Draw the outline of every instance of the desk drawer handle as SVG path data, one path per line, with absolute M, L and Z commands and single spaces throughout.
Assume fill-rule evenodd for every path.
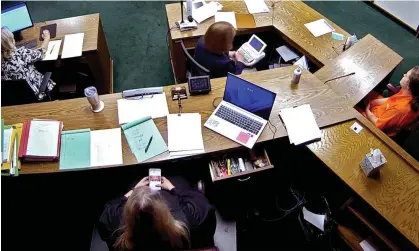
M 238 178 L 238 181 L 243 182 L 248 181 L 251 177 L 252 176 L 248 176 L 247 178 L 242 179 Z

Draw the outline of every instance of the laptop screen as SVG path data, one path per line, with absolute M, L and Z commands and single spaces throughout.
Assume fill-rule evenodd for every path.
M 268 120 L 277 94 L 268 90 L 251 83 L 236 76 L 228 73 L 223 100 L 241 108 L 263 118 L 263 119 Z
M 253 37 L 253 39 L 248 43 L 258 52 L 260 52 L 263 47 L 263 42 L 262 44 L 260 40 L 259 42 L 259 39 L 255 37 Z

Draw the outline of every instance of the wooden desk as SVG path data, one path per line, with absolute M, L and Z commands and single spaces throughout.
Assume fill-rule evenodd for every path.
M 408 239 L 419 248 L 419 237 L 418 233 L 419 225 L 419 163 L 411 157 L 402 149 L 386 136 L 376 134 L 379 130 L 367 120 L 361 116 L 357 119 L 322 129 L 322 140 L 308 145 L 309 149 L 372 207 Z M 377 179 L 367 178 L 364 174 L 359 165 L 364 156 L 370 151 L 370 148 L 379 148 L 387 159 L 387 163 L 380 169 L 380 177 Z M 359 135 L 354 132 L 349 127 L 356 121 L 365 127 Z
M 323 18 L 327 20 L 338 32 L 346 36 L 350 35 L 341 28 L 302 2 L 298 1 L 274 1 L 265 1 L 270 9 L 270 13 L 253 14 L 257 27 L 250 29 L 238 29 L 237 35 L 243 34 L 254 33 L 270 30 L 275 31 L 282 38 L 298 50 L 304 54 L 319 67 L 323 66 L 339 55 L 333 50 L 332 46 L 339 48 L 341 42 L 332 39 L 330 34 L 315 38 L 303 24 Z M 184 42 L 186 47 L 194 47 L 198 38 L 204 34 L 210 25 L 214 23 L 214 16 L 198 25 L 198 29 L 189 31 L 181 32 L 176 28 L 170 30 L 169 35 L 169 47 L 175 79 L 186 83 L 186 72 L 184 56 L 180 44 L 181 39 Z M 175 22 L 180 20 L 180 3 L 166 4 L 167 21 L 169 28 L 176 27 Z M 233 11 L 237 13 L 245 14 L 249 13 L 244 1 L 222 1 L 223 11 Z
M 88 63 L 96 82 L 96 87 L 100 94 L 104 94 L 113 93 L 113 66 L 99 14 L 97 13 L 89 15 L 67 18 L 36 23 L 33 27 L 22 31 L 23 42 L 36 39 L 39 47 L 43 41 L 39 41 L 40 27 L 51 24 L 57 24 L 57 35 L 52 40 L 64 39 L 65 35 L 77 33 L 84 33 L 83 54 L 80 60 Z M 61 53 L 64 41 L 62 41 L 62 45 L 60 51 L 60 56 Z
M 278 116 L 278 109 L 307 103 L 311 104 L 317 123 L 322 127 L 348 120 L 356 117 L 356 111 L 351 108 L 344 97 L 336 95 L 333 91 L 308 72 L 304 70 L 299 86 L 290 85 L 292 73 L 295 67 L 286 67 L 273 70 L 251 73 L 241 75 L 246 79 L 277 93 L 277 97 L 269 120 L 278 128 L 275 135 L 266 127 L 257 142 L 270 140 L 286 136 L 286 131 Z M 118 127 L 117 100 L 121 98 L 121 93 L 100 96 L 106 107 L 102 113 L 92 113 L 85 98 L 41 103 L 17 106 L 2 107 L 2 115 L 5 120 L 5 124 L 19 123 L 34 118 L 61 120 L 64 124 L 64 130 L 87 128 L 94 130 Z M 199 112 L 202 118 L 202 126 L 214 110 L 213 103 L 214 98 L 223 96 L 225 84 L 225 78 L 211 79 L 212 89 L 209 95 L 191 96 L 182 102 L 184 113 Z M 206 153 L 216 152 L 236 148 L 241 146 L 223 136 L 203 127 L 203 139 Z M 59 172 L 58 162 L 42 162 L 40 163 L 23 163 L 20 174 L 45 173 Z M 130 165 L 137 164 L 135 157 L 131 152 L 124 136 L 122 140 L 123 152 L 123 165 Z M 172 101 L 169 95 L 171 86 L 164 87 L 167 98 L 170 113 L 178 113 L 177 101 Z M 167 126 L 165 117 L 154 121 L 167 143 Z M 165 153 L 147 161 L 150 162 L 169 160 L 169 154 Z
M 369 34 L 352 47 L 327 64 L 314 74 L 317 78 L 324 82 L 330 79 L 354 72 L 356 74 L 350 76 L 328 82 L 327 85 L 337 93 L 346 96 L 351 100 L 351 104 L 354 106 L 360 101 L 381 82 L 387 78 L 400 63 L 403 58 L 395 52 L 371 35 Z

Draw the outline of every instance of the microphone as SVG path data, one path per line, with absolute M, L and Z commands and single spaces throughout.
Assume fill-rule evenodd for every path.
M 337 79 L 338 79 L 353 75 L 355 75 L 355 72 L 353 72 L 351 73 L 337 77 L 330 79 L 324 82 L 325 85 L 326 83 Z

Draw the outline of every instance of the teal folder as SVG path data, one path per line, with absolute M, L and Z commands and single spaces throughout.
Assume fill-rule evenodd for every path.
M 156 126 L 154 122 L 150 116 L 143 118 L 126 124 L 121 126 L 123 130 L 129 145 L 132 152 L 135 156 L 138 162 L 142 162 L 153 157 L 165 152 L 168 151 L 167 145 L 161 135 Z M 150 138 L 152 139 L 150 143 Z
M 62 170 L 69 169 L 87 168 L 90 167 L 90 129 L 82 129 L 78 130 L 64 131 L 63 130 L 61 138 L 61 147 L 59 168 Z

